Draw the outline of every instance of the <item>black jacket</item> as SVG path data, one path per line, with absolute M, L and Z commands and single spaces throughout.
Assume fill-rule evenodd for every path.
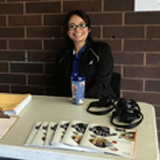
M 88 98 L 100 98 L 101 96 L 105 96 L 105 97 L 109 96 L 113 98 L 117 98 L 110 84 L 111 79 L 113 71 L 113 58 L 111 53 L 111 49 L 109 45 L 105 43 L 99 42 L 87 42 L 85 51 L 84 52 L 81 60 L 79 69 L 81 74 L 84 74 L 86 78 L 85 97 Z M 59 96 L 67 96 L 71 97 L 71 84 L 70 77 L 72 70 L 73 59 L 72 48 L 68 48 L 66 47 L 58 54 L 56 62 L 56 80 L 57 78 L 56 85 L 56 95 Z

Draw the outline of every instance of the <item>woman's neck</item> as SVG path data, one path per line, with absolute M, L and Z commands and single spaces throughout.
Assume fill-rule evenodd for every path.
M 85 44 L 86 43 L 78 43 L 76 44 L 75 42 L 74 46 L 75 44 L 75 52 L 77 56 L 78 54 L 78 52 L 82 49 Z

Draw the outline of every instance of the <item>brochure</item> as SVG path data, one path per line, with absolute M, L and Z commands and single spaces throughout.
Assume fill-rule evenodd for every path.
M 37 122 L 34 126 L 25 144 L 25 145 L 30 146 L 35 146 L 52 148 L 71 150 L 87 152 L 95 152 L 99 153 L 110 154 L 127 157 L 132 158 L 134 157 L 136 148 L 137 137 L 137 133 L 138 133 L 136 129 L 126 129 L 108 126 L 97 123 L 89 123 L 81 121 L 76 120 L 70 121 L 72 122 L 62 120 L 58 124 L 54 122 L 44 122 L 40 124 L 40 122 Z
M 89 149 L 94 149 L 99 151 L 103 151 L 105 153 L 114 154 L 127 157 L 134 157 L 136 144 L 137 138 L 137 130 L 127 130 L 125 129 L 112 127 L 94 123 L 93 124 L 89 124 L 84 135 L 82 140 L 80 144 L 81 146 L 86 147 Z
M 54 135 L 53 136 L 53 137 L 50 142 L 50 147 L 56 148 L 54 147 L 59 148 L 60 146 L 60 142 L 61 142 L 66 131 L 68 127 L 69 123 L 69 121 L 65 121 L 63 120 L 59 122 L 56 130 Z

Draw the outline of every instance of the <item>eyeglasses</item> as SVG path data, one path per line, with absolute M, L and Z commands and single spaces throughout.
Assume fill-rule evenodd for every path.
M 81 29 L 86 28 L 88 25 L 84 23 L 80 23 L 79 25 L 73 24 L 69 25 L 69 30 L 74 30 L 79 27 Z

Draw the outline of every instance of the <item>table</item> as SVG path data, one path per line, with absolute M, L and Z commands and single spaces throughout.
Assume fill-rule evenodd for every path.
M 110 159 L 119 160 L 127 160 L 127 158 L 116 156 L 97 153 L 80 152 L 76 151 L 71 151 L 56 149 L 42 148 L 34 147 L 30 147 L 24 146 L 26 140 L 35 122 L 40 121 L 49 121 L 58 122 L 61 120 L 80 120 L 88 122 L 96 122 L 111 126 L 110 119 L 111 113 L 102 116 L 98 116 L 92 115 L 86 112 L 86 109 L 90 102 L 95 101 L 94 99 L 85 99 L 85 104 L 77 106 L 71 103 L 71 98 L 62 97 L 42 96 L 32 96 L 32 100 L 23 110 L 19 115 L 19 119 L 18 120 L 4 138 L 0 142 L 0 156 L 4 157 L 8 157 L 20 159 L 31 160 L 61 160 L 63 159 L 68 160 L 72 159 L 81 160 L 81 159 L 86 160 L 112 160 Z M 136 152 L 134 160 L 159 160 L 158 142 L 156 125 L 155 112 L 154 107 L 150 104 L 142 102 L 138 102 L 144 115 L 144 119 L 142 123 L 136 128 L 138 131 L 138 136 L 136 148 Z

